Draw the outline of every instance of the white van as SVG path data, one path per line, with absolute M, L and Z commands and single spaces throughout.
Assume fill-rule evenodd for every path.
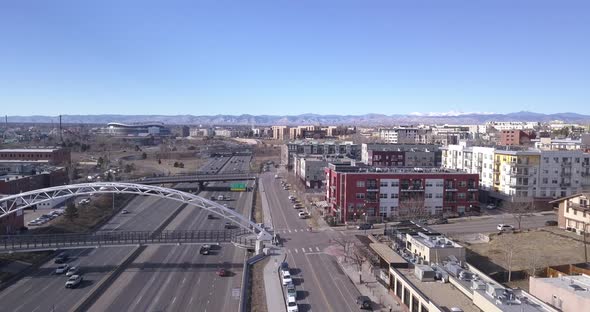
M 224 196 L 225 195 L 219 195 L 217 198 L 217 200 L 221 201 L 225 199 Z

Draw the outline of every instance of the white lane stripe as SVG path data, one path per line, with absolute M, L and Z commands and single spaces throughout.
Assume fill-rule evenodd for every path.
M 291 230 L 288 230 L 289 233 L 291 233 Z
M 319 247 L 316 247 L 316 249 L 319 253 L 320 250 Z
M 298 232 L 298 230 L 296 229 L 293 231 Z
M 295 249 L 295 253 L 298 253 L 298 249 L 295 248 L 294 251 Z

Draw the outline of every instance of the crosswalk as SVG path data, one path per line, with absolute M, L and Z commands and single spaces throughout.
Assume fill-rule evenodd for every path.
M 291 248 L 285 249 L 286 253 L 295 254 L 299 254 L 318 253 L 322 252 L 323 249 L 318 246 L 311 246 L 313 247 L 309 247 Z
M 295 233 L 309 232 L 310 230 L 309 228 L 306 228 L 302 229 L 276 229 L 275 228 L 274 233 L 278 234 L 282 234 Z

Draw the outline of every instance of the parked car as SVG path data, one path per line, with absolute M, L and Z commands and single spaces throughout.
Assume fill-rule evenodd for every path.
M 207 217 L 207 219 L 214 219 L 215 218 L 214 215 L 210 214 L 208 214 Z
M 287 298 L 292 298 L 295 302 L 296 298 L 296 289 L 294 285 L 292 284 L 288 284 L 286 288 L 287 290 Z
M 284 271 L 288 272 L 290 271 L 289 266 L 287 262 L 282 262 L 280 268 L 281 268 L 281 272 L 285 272 Z
M 289 195 L 288 198 L 289 200 L 293 200 L 297 198 L 296 197 L 292 195 Z
M 69 268 L 69 265 L 67 264 L 61 264 L 63 265 L 58 266 L 55 271 L 55 274 L 63 274 L 67 272 Z
M 215 201 L 216 199 L 216 198 L 214 195 L 210 197 L 211 202 L 212 201 Z
M 296 209 L 303 209 L 304 207 L 302 204 L 298 203 L 299 204 L 295 204 L 292 206 Z
M 210 254 L 211 246 L 207 244 L 200 246 L 200 248 L 199 253 L 203 255 L 208 255 Z
M 67 288 L 75 288 L 79 286 L 83 279 L 84 278 L 80 275 L 73 275 L 69 277 L 70 278 L 66 281 L 65 286 Z
M 370 298 L 367 296 L 358 296 L 356 300 L 356 304 L 358 305 L 360 309 L 372 309 L 371 302 Z
M 70 276 L 75 275 L 79 272 L 79 267 L 77 266 L 73 266 L 71 267 L 70 267 L 66 273 L 66 276 Z
M 548 226 L 557 226 L 558 224 L 558 222 L 554 220 L 549 220 L 545 222 L 545 225 Z
M 502 232 L 503 231 L 510 231 L 514 230 L 514 227 L 512 225 L 502 224 L 498 224 L 497 229 L 497 230 Z
M 300 212 L 299 211 L 298 215 L 300 219 L 305 219 L 309 217 L 309 214 L 306 212 L 302 212 L 304 211 Z
M 121 214 L 127 214 L 130 212 L 126 209 L 123 209 L 121 212 Z
M 287 300 L 287 312 L 298 312 L 298 306 L 295 299 L 290 297 L 288 297 Z
M 359 224 L 357 227 L 357 229 L 361 230 L 365 230 L 372 229 L 374 225 L 366 223 L 364 224 Z
M 491 203 L 487 205 L 486 208 L 487 209 L 492 210 L 497 208 L 495 204 Z
M 289 271 L 282 271 L 282 285 L 285 286 L 291 283 L 293 283 L 293 281 Z

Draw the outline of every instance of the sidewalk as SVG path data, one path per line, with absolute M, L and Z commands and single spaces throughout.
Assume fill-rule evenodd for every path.
M 269 260 L 263 270 L 264 282 L 267 306 L 267 311 L 285 311 L 286 309 L 283 300 L 283 289 L 279 278 L 278 271 L 279 265 L 285 259 L 285 255 L 282 249 L 275 246 L 268 247 Z M 274 229 L 270 207 L 265 193 L 263 184 L 259 183 L 259 189 L 261 193 L 263 216 L 265 226 L 270 232 Z
M 402 310 L 397 302 L 384 286 L 379 282 L 377 280 L 373 273 L 369 271 L 368 265 L 363 265 L 362 276 L 363 283 L 359 285 L 359 275 L 355 265 L 350 262 L 345 262 L 343 256 L 338 256 L 338 263 L 342 269 L 362 295 L 368 296 L 373 303 L 373 311 L 383 311 L 388 312 L 391 306 L 392 311 L 402 311 Z

